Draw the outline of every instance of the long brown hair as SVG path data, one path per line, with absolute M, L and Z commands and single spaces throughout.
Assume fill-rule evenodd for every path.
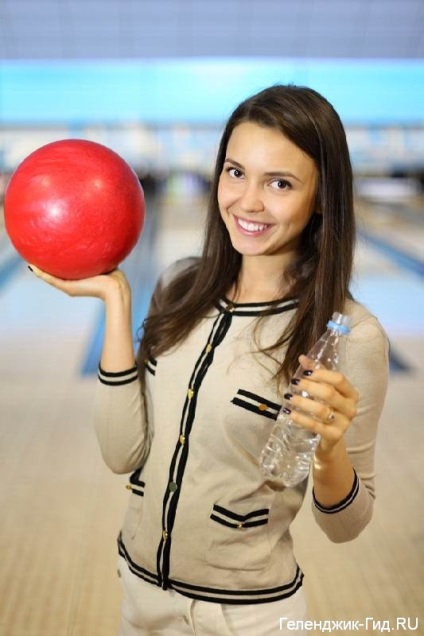
M 304 87 L 277 85 L 263 90 L 242 102 L 230 116 L 220 141 L 211 188 L 205 232 L 203 252 L 200 258 L 178 276 L 164 289 L 159 307 L 155 302 L 145 323 L 139 351 L 139 363 L 150 356 L 155 357 L 184 340 L 215 302 L 227 294 L 232 285 L 236 286 L 241 264 L 241 255 L 234 250 L 219 211 L 217 196 L 219 178 L 222 171 L 229 139 L 235 127 L 246 121 L 278 130 L 314 160 L 319 174 L 316 198 L 316 209 L 302 235 L 297 259 L 284 277 L 291 282 L 290 296 L 298 299 L 299 305 L 287 329 L 276 336 L 275 344 L 267 350 L 269 354 L 284 345 L 288 346 L 286 355 L 276 378 L 288 381 L 298 365 L 298 355 L 306 352 L 323 331 L 326 323 L 334 311 L 342 311 L 346 298 L 350 297 L 349 291 L 355 240 L 355 222 L 353 204 L 353 184 L 351 163 L 344 129 L 338 114 L 327 100 L 314 90 Z

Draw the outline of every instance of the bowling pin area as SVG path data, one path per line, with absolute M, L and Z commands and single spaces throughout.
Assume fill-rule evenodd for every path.
M 68 297 L 35 278 L 11 246 L 0 216 L 0 635 L 5 636 L 116 636 L 118 627 L 121 592 L 116 566 L 117 559 L 116 540 L 128 499 L 127 476 L 113 475 L 102 462 L 93 427 L 93 405 L 103 326 L 103 314 L 100 300 Z M 340 634 L 375 634 L 372 621 L 396 627 L 398 618 L 404 618 L 419 629 L 408 633 L 424 634 L 424 535 L 423 512 L 424 484 L 423 458 L 424 440 L 424 197 L 417 183 L 401 179 L 361 179 L 357 185 L 358 242 L 353 294 L 379 317 L 390 339 L 391 381 L 377 441 L 377 496 L 373 521 L 354 543 L 331 544 L 312 520 L 310 491 L 293 528 L 297 558 L 305 574 L 305 586 L 312 621 L 345 621 L 363 625 L 360 629 L 333 632 Z M 147 212 L 145 228 L 136 248 L 122 265 L 133 287 L 134 339 L 147 310 L 150 294 L 160 272 L 175 259 L 200 253 L 208 184 L 195 174 L 183 173 L 145 182 Z

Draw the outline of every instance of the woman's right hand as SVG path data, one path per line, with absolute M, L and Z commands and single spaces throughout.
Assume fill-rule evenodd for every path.
M 107 302 L 108 298 L 118 295 L 125 299 L 130 297 L 130 287 L 125 275 L 121 270 L 116 269 L 109 273 L 87 278 L 76 280 L 67 280 L 56 277 L 43 271 L 32 264 L 28 266 L 34 275 L 50 285 L 72 297 L 95 297 Z

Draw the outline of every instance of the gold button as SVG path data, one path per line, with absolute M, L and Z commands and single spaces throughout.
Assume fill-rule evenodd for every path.
M 225 310 L 229 312 L 233 312 L 235 308 L 233 304 L 234 303 L 228 303 L 225 309 Z
M 131 490 L 132 491 L 133 489 L 131 485 L 129 484 L 127 484 L 126 487 L 127 490 Z
M 163 530 L 162 535 L 163 539 L 166 540 L 167 540 L 168 536 L 168 532 L 165 530 Z
M 208 344 L 206 347 L 206 352 L 210 352 L 212 349 L 213 348 L 211 344 Z
M 174 492 L 178 489 L 178 485 L 174 482 L 173 481 L 169 483 L 168 488 L 170 492 Z
M 189 389 L 187 393 L 189 399 L 193 399 L 192 398 L 194 394 L 194 391 L 191 389 Z
M 183 445 L 185 444 L 185 437 L 184 435 L 180 435 L 179 440 L 180 444 Z
M 260 411 L 266 411 L 267 409 L 268 408 L 266 404 L 261 403 L 258 407 Z
M 243 529 L 243 523 L 240 523 L 237 525 L 238 529 Z

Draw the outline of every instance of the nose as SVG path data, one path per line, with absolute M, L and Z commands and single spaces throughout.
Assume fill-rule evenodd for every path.
M 245 212 L 252 213 L 262 212 L 265 206 L 263 200 L 259 186 L 253 183 L 246 183 L 245 187 L 239 201 L 240 208 Z

